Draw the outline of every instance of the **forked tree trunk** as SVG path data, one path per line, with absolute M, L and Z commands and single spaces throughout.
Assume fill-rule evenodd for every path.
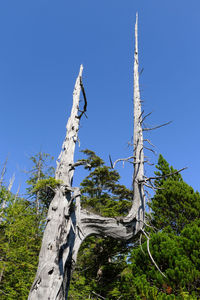
M 79 188 L 72 188 L 72 182 L 74 170 L 74 154 L 78 131 L 80 118 L 79 111 L 79 101 L 82 88 L 82 65 L 75 85 L 73 96 L 73 105 L 70 117 L 67 124 L 67 132 L 58 161 L 56 172 L 56 179 L 62 180 L 63 184 L 56 190 L 55 196 L 50 205 L 39 258 L 39 263 L 37 273 L 29 295 L 29 300 L 63 300 L 67 298 L 69 287 L 71 272 L 76 261 L 79 248 L 84 239 L 91 235 L 98 235 L 107 236 L 122 240 L 129 240 L 140 231 L 143 226 L 144 220 L 144 210 L 145 206 L 144 199 L 144 190 L 143 186 L 144 172 L 143 166 L 144 162 L 143 148 L 142 119 L 139 86 L 138 63 L 137 19 L 136 18 L 135 33 L 134 77 L 134 167 L 133 186 L 134 190 L 132 207 L 129 213 L 126 217 L 120 219 L 114 218 L 107 218 L 91 213 L 86 210 L 81 208 L 80 199 L 80 192 Z

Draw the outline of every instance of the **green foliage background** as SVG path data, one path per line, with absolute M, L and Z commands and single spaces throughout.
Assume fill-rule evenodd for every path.
M 176 170 L 170 166 L 160 154 L 155 175 L 164 177 L 155 180 L 156 192 L 150 202 L 147 217 L 150 227 L 144 228 L 150 237 L 150 248 L 152 256 L 166 277 L 162 276 L 150 259 L 147 249 L 147 242 L 144 235 L 139 245 L 139 236 L 128 242 L 117 241 L 107 237 L 90 237 L 85 240 L 79 252 L 77 265 L 74 271 L 70 289 L 69 300 L 96 299 L 130 300 L 135 299 L 200 299 L 200 195 L 184 182 L 180 174 L 175 174 L 170 177 L 164 176 Z M 38 258 L 47 210 L 56 188 L 61 182 L 56 182 L 52 175 L 51 159 L 49 155 L 40 153 L 30 158 L 34 164 L 29 174 L 27 196 L 20 197 L 9 192 L 4 182 L 0 188 L 0 206 L 6 200 L 6 207 L 0 211 L 0 299 L 4 300 L 19 299 L 27 299 L 29 291 L 37 269 Z M 81 184 L 82 206 L 100 215 L 116 217 L 126 215 L 131 205 L 132 191 L 119 183 L 120 177 L 117 172 L 104 164 L 103 160 L 90 150 L 84 150 L 85 159 L 88 175 Z M 36 198 L 39 194 L 39 214 L 36 208 Z M 37 172 L 39 166 L 41 173 Z

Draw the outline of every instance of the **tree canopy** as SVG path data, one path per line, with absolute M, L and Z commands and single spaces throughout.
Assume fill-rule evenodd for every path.
M 128 242 L 124 242 L 98 236 L 87 238 L 81 246 L 78 256 L 78 262 L 74 271 L 69 295 L 69 299 L 75 300 L 90 299 L 122 299 L 127 300 L 138 299 L 181 299 L 200 299 L 200 268 L 199 247 L 200 223 L 199 214 L 200 196 L 185 182 L 180 174 L 175 174 L 170 177 L 156 179 L 155 184 L 158 188 L 150 203 L 150 209 L 148 218 L 150 227 L 145 227 L 150 239 L 150 251 L 155 261 L 166 277 L 163 277 L 152 262 L 148 254 L 146 237 L 142 236 L 140 245 L 138 238 Z M 40 215 L 36 213 L 34 198 L 26 198 L 17 196 L 9 191 L 5 184 L 1 184 L 0 197 L 1 205 L 6 200 L 5 210 L 1 210 L 2 221 L 0 225 L 0 299 L 26 299 L 37 267 L 37 262 L 44 226 L 46 210 L 40 210 Z M 88 170 L 88 174 L 81 184 L 81 195 L 82 205 L 88 209 L 103 216 L 120 216 L 127 213 L 131 204 L 132 191 L 119 183 L 120 177 L 117 171 L 105 165 L 104 161 L 91 150 L 83 150 L 87 164 L 84 166 Z M 156 168 L 155 175 L 160 176 L 176 172 L 160 154 Z M 36 183 L 43 188 L 43 178 Z M 45 180 L 51 177 L 47 174 Z

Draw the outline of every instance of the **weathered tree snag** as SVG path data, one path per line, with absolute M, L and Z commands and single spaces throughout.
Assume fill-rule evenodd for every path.
M 75 146 L 78 136 L 79 123 L 80 119 L 79 114 L 78 116 L 79 110 L 79 105 L 81 89 L 82 79 L 81 80 L 82 75 L 83 67 L 81 64 L 80 68 L 80 71 L 75 84 L 73 95 L 73 104 L 70 117 L 69 119 L 66 127 L 67 131 L 65 139 L 63 143 L 61 152 L 58 158 L 57 164 L 56 175 L 56 179 L 58 180 L 62 180 L 66 186 L 67 186 L 71 187 L 74 170 L 72 167 L 74 163 L 74 156 Z
M 74 170 L 73 166 L 74 162 L 74 154 L 80 119 L 78 114 L 79 112 L 79 104 L 81 88 L 81 79 L 83 67 L 81 65 L 79 74 L 76 81 L 73 96 L 73 104 L 71 114 L 67 124 L 67 132 L 57 164 L 56 175 L 56 180 L 61 180 L 63 184 L 58 187 L 55 192 L 55 196 L 50 205 L 47 218 L 47 222 L 42 242 L 39 258 L 39 263 L 37 273 L 28 298 L 32 300 L 39 299 L 67 299 L 67 288 L 69 285 L 71 271 L 73 260 L 73 255 L 75 246 L 78 245 L 78 237 L 76 240 L 76 212 L 73 208 L 73 200 L 80 195 L 79 189 L 72 189 L 72 182 Z
M 138 52 L 138 15 L 136 15 L 135 34 L 135 42 L 134 65 L 134 133 L 133 137 L 134 147 L 134 163 L 133 186 L 133 190 L 134 194 L 133 199 L 133 203 L 130 211 L 128 215 L 124 219 L 125 222 L 129 222 L 135 219 L 136 223 L 135 224 L 135 234 L 142 228 L 144 224 L 145 208 L 145 201 L 143 179 L 144 181 L 144 164 L 143 141 L 142 118 L 142 114 L 140 97 L 139 80 L 139 73 L 138 69 L 139 65 Z
M 143 145 L 142 118 L 139 85 L 138 58 L 137 22 L 136 17 L 135 34 L 134 76 L 134 149 L 133 162 L 134 166 L 133 187 L 134 191 L 132 208 L 127 216 L 123 218 L 107 218 L 91 213 L 86 210 L 81 208 L 80 199 L 80 192 L 79 188 L 72 188 L 72 182 L 74 170 L 76 166 L 80 165 L 80 161 L 74 164 L 74 154 L 80 119 L 86 110 L 87 104 L 86 96 L 82 82 L 82 65 L 80 68 L 80 72 L 76 81 L 73 96 L 73 105 L 70 117 L 67 124 L 67 132 L 57 164 L 56 175 L 56 179 L 63 182 L 55 191 L 55 196 L 50 205 L 39 258 L 39 263 L 37 273 L 29 295 L 29 300 L 62 300 L 67 299 L 69 287 L 71 272 L 76 261 L 79 248 L 84 239 L 91 235 L 98 235 L 107 236 L 122 240 L 129 240 L 143 228 L 145 204 L 144 195 L 144 162 Z M 79 111 L 79 102 L 81 90 L 83 94 L 85 103 L 83 111 Z

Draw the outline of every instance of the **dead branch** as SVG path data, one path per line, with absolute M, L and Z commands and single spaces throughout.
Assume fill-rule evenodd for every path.
M 143 123 L 146 118 L 150 116 L 153 112 L 151 112 L 149 113 L 143 117 L 142 121 L 141 119 L 141 125 Z
M 145 186 L 151 189 L 153 189 L 156 193 L 155 187 L 151 185 L 149 185 L 146 183 L 144 183 L 144 187 Z
M 168 174 L 160 176 L 150 177 L 145 180 L 146 181 L 156 180 L 172 176 L 173 175 L 177 174 L 186 169 L 188 168 L 186 167 L 183 168 L 174 172 L 172 172 Z
M 152 261 L 152 262 L 155 266 L 159 272 L 160 272 L 163 277 L 167 278 L 165 275 L 160 269 L 153 258 L 151 254 L 149 244 L 150 238 L 147 234 L 142 228 L 141 230 L 147 239 L 147 249 L 149 256 Z
M 83 95 L 84 101 L 84 105 L 83 110 L 82 110 L 80 115 L 76 117 L 79 119 L 81 119 L 81 118 L 84 113 L 87 119 L 87 115 L 85 114 L 87 109 L 87 100 L 85 91 L 84 86 L 82 80 L 82 76 L 80 76 L 80 82 L 81 90 Z
M 149 143 L 152 147 L 157 147 L 153 144 L 152 143 L 149 139 L 148 139 L 144 139 L 144 141 Z
M 0 220 L 0 225 L 3 221 L 3 216 L 2 216 L 6 207 L 6 204 L 9 196 L 7 195 L 3 200 L 2 204 L 1 205 Z M 10 192 L 12 187 L 15 179 L 15 174 L 13 174 L 13 175 L 9 182 L 8 189 L 9 194 Z
M 151 166 L 155 165 L 153 164 L 155 163 L 151 163 L 149 157 L 145 155 L 144 157 L 146 160 L 144 162 Z
M 98 294 L 93 291 L 91 292 L 100 299 L 104 299 L 102 300 L 106 299 L 106 298 Z
M 171 121 L 168 122 L 151 128 L 144 128 L 141 130 L 145 131 L 148 131 L 157 129 L 170 124 L 171 123 L 173 122 Z
M 143 73 L 144 69 L 145 68 L 142 68 L 139 74 L 140 75 Z
M 109 153 L 109 158 L 112 170 L 113 168 L 114 170 L 113 163 L 111 157 L 111 155 Z
M 140 120 L 144 112 L 144 110 L 142 110 L 141 114 L 139 116 L 139 120 Z
M 78 160 L 78 161 L 71 165 L 71 169 L 69 170 L 74 170 L 75 168 L 75 167 L 84 165 L 85 166 L 89 167 L 90 169 L 92 167 L 91 164 L 90 164 L 85 160 Z
M 134 163 L 133 162 L 129 162 L 130 159 L 134 159 L 135 157 L 136 156 L 131 156 L 127 158 L 121 158 L 116 160 L 113 165 L 113 168 L 115 168 L 115 166 L 118 162 L 122 161 L 125 162 L 126 161 L 130 163 Z
M 6 293 L 2 290 L 0 290 L 0 293 L 1 291 L 4 295 L 8 296 L 10 295 Z
M 140 221 L 147 227 L 152 228 L 155 233 L 155 230 L 157 230 L 157 228 L 153 226 L 148 224 L 145 222 L 141 220 Z
M 150 180 L 148 185 L 145 181 L 141 181 L 141 183 L 144 182 L 143 184 L 145 184 L 143 185 L 151 189 L 155 192 L 158 190 L 164 190 L 164 188 L 162 188 L 154 186 L 152 182 Z
M 152 149 L 148 147 L 144 146 L 143 146 L 145 149 L 150 151 L 156 155 L 156 152 Z
M 150 161 L 148 160 L 146 161 L 145 161 L 148 165 L 153 166 L 154 166 L 154 163 L 150 163 Z
M 9 193 L 11 191 L 13 184 L 15 180 L 15 172 L 12 177 L 10 179 L 8 189 Z
M 6 166 L 8 161 L 8 157 L 7 157 L 4 163 L 1 173 L 0 183 L 0 187 L 1 187 L 3 180 L 6 170 Z

